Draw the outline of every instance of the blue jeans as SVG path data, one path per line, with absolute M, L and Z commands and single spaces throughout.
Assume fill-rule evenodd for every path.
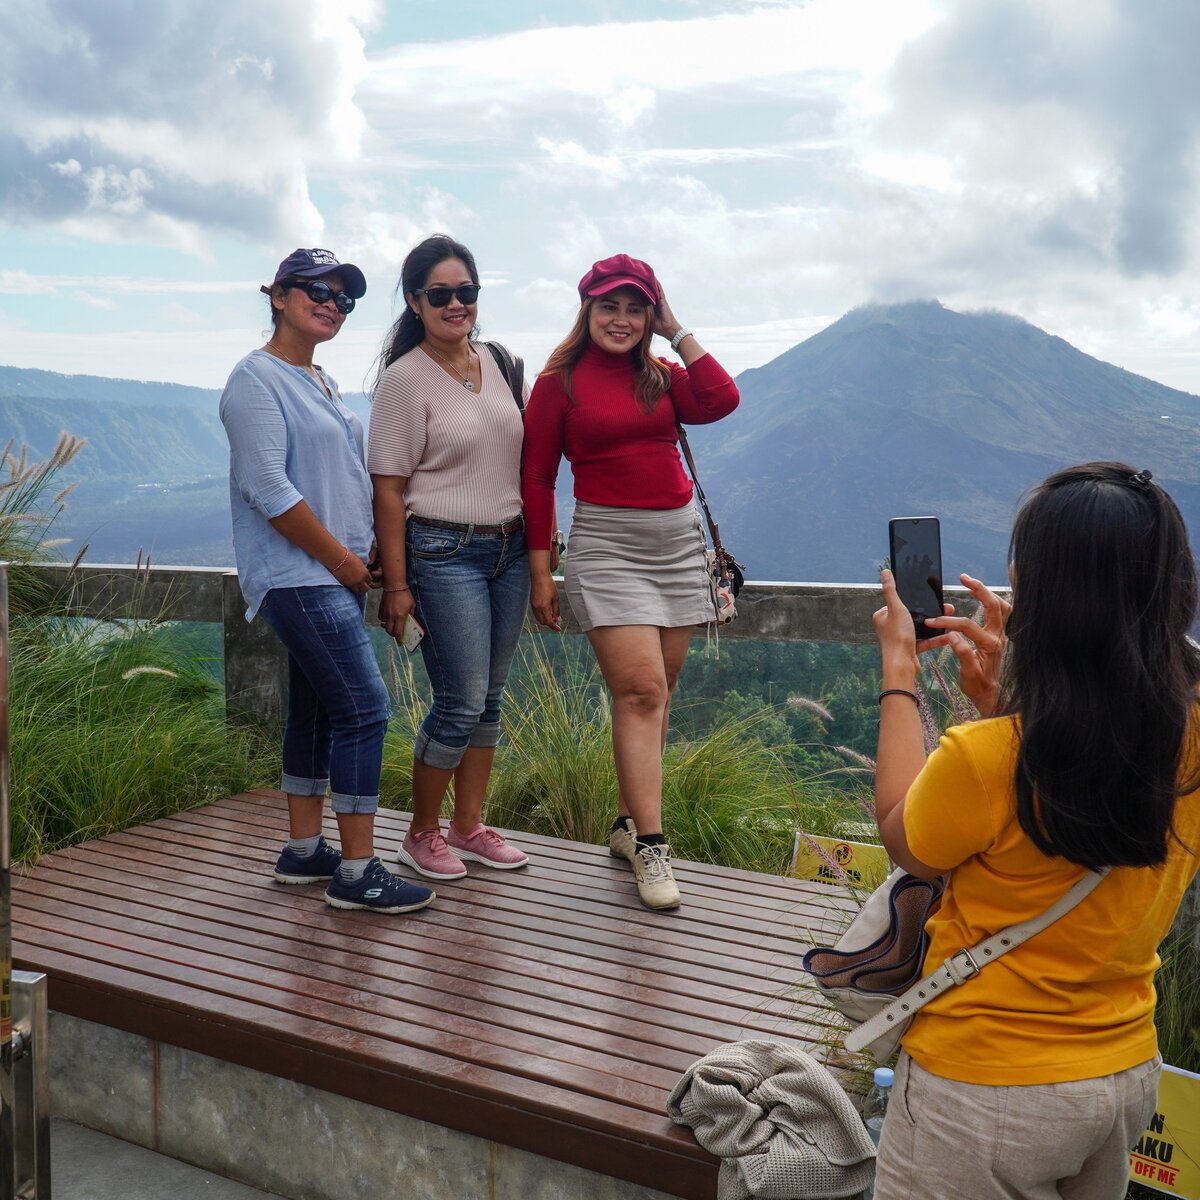
M 416 604 L 416 617 L 427 633 L 420 644 L 433 695 L 433 704 L 416 737 L 413 756 L 421 763 L 441 770 L 457 768 L 468 747 L 495 747 L 499 739 L 501 698 L 528 606 L 529 582 L 524 532 L 488 535 L 423 525 L 419 518 L 409 517 L 406 526 L 408 580 Z
M 282 790 L 292 795 L 321 796 L 331 787 L 334 813 L 374 813 L 378 807 L 383 745 L 391 708 L 388 696 L 364 623 L 365 597 L 336 585 L 270 589 L 259 611 L 288 651 L 289 684 L 288 711 L 283 742 Z

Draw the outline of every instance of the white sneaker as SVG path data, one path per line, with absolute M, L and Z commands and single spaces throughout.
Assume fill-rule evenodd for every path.
M 611 856 L 624 858 L 632 863 L 636 852 L 635 842 L 637 834 L 636 828 L 632 818 L 627 818 L 627 825 L 618 827 L 610 832 L 609 847 Z
M 680 894 L 673 876 L 669 845 L 665 844 L 637 845 L 632 861 L 640 900 L 646 907 L 657 910 L 676 908 L 680 903 Z

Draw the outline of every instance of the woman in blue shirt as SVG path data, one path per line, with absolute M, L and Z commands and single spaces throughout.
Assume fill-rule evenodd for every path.
M 362 424 L 343 404 L 335 382 L 312 360 L 316 345 L 334 338 L 366 288 L 363 272 L 322 249 L 297 249 L 281 263 L 273 283 L 260 289 L 269 296 L 273 331 L 266 344 L 243 358 L 232 371 L 220 401 L 220 414 L 230 442 L 230 489 L 235 557 L 249 621 L 259 611 L 288 651 L 289 689 L 281 786 L 288 799 L 290 837 L 275 866 L 274 879 L 287 885 L 329 881 L 324 899 L 333 907 L 403 913 L 424 907 L 435 895 L 390 873 L 373 853 L 373 823 L 378 805 L 383 743 L 391 705 L 363 623 L 366 594 L 375 583 L 367 563 L 372 547 L 372 486 L 364 464 Z M 328 789 L 339 828 L 341 852 L 321 836 L 324 801 Z

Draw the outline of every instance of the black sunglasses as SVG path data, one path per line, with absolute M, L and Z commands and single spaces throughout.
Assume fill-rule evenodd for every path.
M 477 300 L 481 285 L 477 284 L 464 284 L 454 288 L 440 285 L 428 288 L 415 290 L 412 294 L 417 297 L 424 295 L 431 306 L 437 308 L 447 307 L 453 295 L 462 305 L 474 304 Z
M 284 284 L 285 287 L 294 287 L 302 289 L 311 301 L 317 304 L 324 304 L 332 300 L 337 310 L 343 314 L 349 314 L 355 309 L 356 300 L 344 292 L 334 292 L 330 285 L 321 279 L 307 281 L 303 280 L 291 280 Z

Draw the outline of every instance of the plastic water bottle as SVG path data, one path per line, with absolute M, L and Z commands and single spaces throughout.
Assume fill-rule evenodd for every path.
M 873 1084 L 864 1102 L 863 1117 L 869 1136 L 874 1144 L 878 1148 L 894 1080 L 894 1073 L 891 1068 L 882 1067 L 875 1069 Z M 870 1200 L 875 1195 L 873 1185 L 863 1193 L 863 1200 Z

